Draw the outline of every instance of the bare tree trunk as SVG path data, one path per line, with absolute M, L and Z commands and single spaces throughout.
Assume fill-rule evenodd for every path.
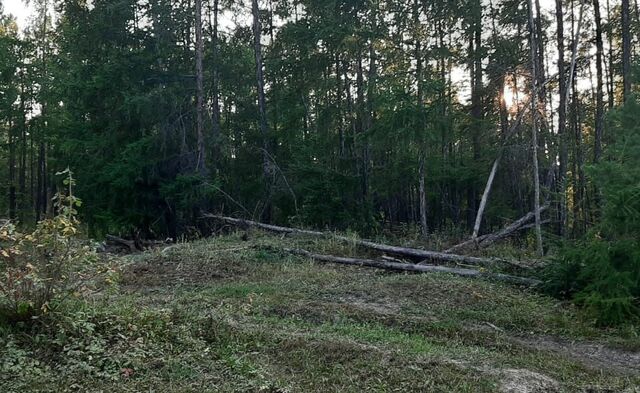
M 427 147 L 423 141 L 424 137 L 422 133 L 426 132 L 423 112 L 424 100 L 423 102 L 422 70 L 423 66 L 422 55 L 421 40 L 418 36 L 420 25 L 420 4 L 418 0 L 415 0 L 413 4 L 414 33 L 416 36 L 414 39 L 414 55 L 416 62 L 416 86 L 417 98 L 418 126 L 420 135 L 419 160 L 419 169 L 418 173 L 419 181 L 419 198 L 420 226 L 422 238 L 426 238 L 428 234 L 427 209 L 425 178 L 425 159 Z
M 421 233 L 424 238 L 428 235 L 427 212 L 426 194 L 425 185 L 425 162 L 424 153 L 420 151 L 419 174 L 419 187 L 420 209 L 420 215 Z
M 472 5 L 472 25 L 470 35 L 470 55 L 472 58 L 470 63 L 472 88 L 471 95 L 472 138 L 472 149 L 473 159 L 477 162 L 480 158 L 480 134 L 482 130 L 482 120 L 483 116 L 482 101 L 482 90 L 483 86 L 482 77 L 483 73 L 482 66 L 482 4 L 480 0 L 475 0 Z M 474 224 L 474 212 L 476 211 L 478 203 L 478 190 L 473 182 L 469 186 L 467 193 L 468 206 L 467 217 L 468 225 Z
M 20 103 L 19 107 L 20 127 L 20 146 L 19 167 L 20 169 L 18 175 L 18 210 L 24 211 L 27 206 L 26 179 L 27 155 L 27 140 L 26 117 L 25 92 L 24 77 L 24 71 L 20 70 L 19 74 L 20 80 L 20 90 L 19 97 Z
M 600 158 L 602 147 L 601 145 L 604 126 L 604 113 L 603 90 L 603 68 L 602 64 L 603 58 L 603 46 L 602 31 L 599 0 L 593 0 L 596 34 L 596 72 L 597 76 L 596 101 L 596 115 L 595 124 L 594 147 L 594 162 L 598 162 Z
M 631 93 L 631 43 L 630 20 L 630 11 L 629 0 L 622 0 L 621 16 L 622 42 L 622 62 L 623 84 L 623 100 L 626 101 L 629 97 Z
M 540 210 L 540 187 L 538 161 L 538 143 L 537 139 L 538 135 L 538 121 L 537 117 L 538 111 L 537 105 L 538 101 L 538 93 L 536 63 L 536 55 L 537 49 L 534 22 L 533 9 L 532 0 L 528 0 L 529 12 L 529 30 L 530 42 L 531 64 L 531 82 L 532 86 L 531 97 L 532 133 L 533 166 L 534 196 L 535 232 L 536 232 L 537 254 L 542 257 L 544 253 L 542 241 Z
M 313 253 L 302 249 L 291 249 L 285 248 L 284 251 L 297 255 L 305 256 L 317 261 L 359 266 L 371 267 L 389 270 L 403 271 L 407 271 L 419 273 L 435 273 L 433 272 L 446 273 L 466 277 L 484 278 L 513 283 L 517 285 L 523 285 L 532 286 L 541 284 L 541 281 L 534 279 L 497 273 L 483 272 L 474 269 L 458 268 L 453 268 L 434 265 L 405 263 L 389 261 L 380 261 L 368 259 L 354 258 L 344 257 Z
M 503 132 L 503 144 L 498 152 L 498 156 L 494 162 L 485 186 L 480 205 L 477 212 L 475 222 L 471 239 L 473 240 L 477 238 L 480 228 L 484 212 L 496 173 L 503 154 L 505 145 L 510 137 L 518 128 L 524 116 L 525 111 L 521 111 L 518 116 L 509 129 Z M 545 83 L 542 85 L 546 85 L 546 81 Z
M 491 169 L 489 177 L 486 184 L 478 210 L 476 217 L 472 235 L 472 240 L 475 240 L 478 236 L 482 220 L 483 215 L 488 199 L 490 192 L 501 158 L 502 152 L 500 152 L 498 158 L 494 162 Z
M 531 211 L 524 216 L 508 225 L 499 231 L 495 233 L 488 234 L 480 236 L 475 239 L 470 239 L 468 240 L 453 246 L 443 251 L 446 253 L 454 253 L 459 252 L 465 248 L 473 245 L 477 248 L 485 248 L 499 240 L 507 237 L 520 230 L 529 228 L 532 225 L 526 225 L 530 220 L 535 217 L 535 212 Z M 540 208 L 541 212 L 547 209 L 550 205 L 546 204 Z
M 40 221 L 44 216 L 46 212 L 47 199 L 46 196 L 46 150 L 45 143 L 43 141 L 39 142 L 37 168 L 37 180 L 36 203 L 36 221 Z
M 10 118 L 8 125 L 8 149 L 9 147 L 8 172 L 9 194 L 8 196 L 9 208 L 9 219 L 12 220 L 16 218 L 16 156 L 14 128 L 13 118 Z
M 608 105 L 609 109 L 613 108 L 614 104 L 614 76 L 615 72 L 614 67 L 614 53 L 613 49 L 614 45 L 614 39 L 613 26 L 611 14 L 610 1 L 606 0 L 607 16 L 607 35 L 609 47 L 608 54 Z
M 212 54 L 212 102 L 212 145 L 214 168 L 216 163 L 220 160 L 220 149 L 219 149 L 221 129 L 220 124 L 219 86 L 218 63 L 218 24 L 219 0 L 214 0 L 213 5 L 212 38 L 211 36 Z
M 196 71 L 196 125 L 197 147 L 197 154 L 196 171 L 202 173 L 206 173 L 205 154 L 205 146 L 203 124 L 204 97 L 203 86 L 203 52 L 202 21 L 202 0 L 195 0 L 195 25 L 196 47 L 195 65 Z
M 265 203 L 262 216 L 264 221 L 271 222 L 271 176 L 269 152 L 269 142 L 268 140 L 269 134 L 266 111 L 266 102 L 264 88 L 264 79 L 262 53 L 261 38 L 261 30 L 260 13 L 258 5 L 258 0 L 252 0 L 253 31 L 254 39 L 254 50 L 256 66 L 256 75 L 259 117 L 259 126 L 262 137 L 262 145 L 263 161 L 262 165 L 265 188 Z
M 559 94 L 558 117 L 559 160 L 559 174 L 558 178 L 559 188 L 559 197 L 560 199 L 558 209 L 559 214 L 558 227 L 559 235 L 564 236 L 566 232 L 567 218 L 566 178 L 568 157 L 566 133 L 566 111 L 567 107 L 566 100 L 567 99 L 565 69 L 564 54 L 564 20 L 562 0 L 556 0 L 557 45 L 558 47 L 558 88 Z
M 497 264 L 505 264 L 514 267 L 523 267 L 519 262 L 497 258 L 484 258 L 453 254 L 435 251 L 390 245 L 333 234 L 329 232 L 324 232 L 271 225 L 258 222 L 211 214 L 206 214 L 202 217 L 218 220 L 241 227 L 254 227 L 278 233 L 289 234 L 305 235 L 324 238 L 331 238 L 359 246 L 378 251 L 412 258 L 425 259 L 450 263 L 454 263 L 483 266 L 494 266 Z

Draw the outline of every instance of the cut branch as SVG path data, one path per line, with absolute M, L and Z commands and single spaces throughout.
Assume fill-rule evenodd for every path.
M 521 285 L 533 286 L 542 283 L 539 280 L 523 277 L 495 273 L 483 272 L 474 269 L 458 268 L 453 268 L 433 265 L 415 264 L 411 264 L 387 261 L 381 261 L 366 259 L 343 257 L 321 254 L 317 254 L 301 249 L 289 249 L 285 248 L 284 251 L 294 254 L 307 257 L 317 261 L 350 265 L 372 267 L 382 269 L 398 271 L 406 271 L 420 273 L 446 273 L 466 277 L 484 278 Z

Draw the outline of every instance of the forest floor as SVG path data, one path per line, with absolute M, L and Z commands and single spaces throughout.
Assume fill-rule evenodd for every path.
M 22 377 L 20 391 L 254 392 L 640 392 L 640 336 L 634 327 L 601 330 L 572 307 L 527 289 L 481 280 L 462 278 L 444 274 L 404 274 L 357 267 L 317 263 L 282 253 L 277 248 L 294 246 L 328 254 L 355 255 L 354 247 L 329 240 L 286 238 L 254 232 L 244 241 L 239 233 L 172 246 L 120 258 L 123 268 L 118 288 L 95 297 L 86 311 L 94 335 L 106 337 L 94 356 L 81 357 L 84 371 L 38 366 L 39 373 Z M 16 390 L 15 381 L 3 390 L 0 377 L 0 391 Z M 112 359 L 118 359 L 117 369 L 108 369 Z

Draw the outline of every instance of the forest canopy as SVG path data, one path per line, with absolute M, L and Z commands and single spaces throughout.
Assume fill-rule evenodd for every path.
M 607 168 L 620 127 L 610 127 L 612 113 L 626 101 L 634 102 L 632 66 L 640 23 L 629 2 L 469 1 L 270 1 L 66 0 L 36 0 L 28 25 L 20 31 L 13 16 L 3 13 L 0 31 L 0 118 L 2 194 L 0 208 L 8 218 L 30 226 L 54 212 L 53 198 L 60 186 L 54 174 L 69 167 L 77 177 L 77 195 L 85 203 L 80 212 L 91 236 L 119 233 L 151 238 L 176 237 L 206 231 L 201 214 L 212 211 L 270 222 L 358 230 L 366 234 L 411 227 L 423 235 L 443 232 L 456 239 L 489 233 L 533 211 L 537 251 L 544 253 L 542 233 L 550 239 L 583 237 L 601 220 L 610 187 L 591 175 Z

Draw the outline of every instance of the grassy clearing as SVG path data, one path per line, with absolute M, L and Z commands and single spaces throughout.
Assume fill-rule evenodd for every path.
M 238 233 L 123 258 L 123 270 L 120 287 L 83 302 L 68 302 L 69 316 L 50 324 L 49 330 L 0 331 L 1 358 L 0 391 L 34 391 L 293 392 L 409 392 L 478 392 L 511 391 L 633 391 L 640 383 L 640 371 L 635 353 L 640 347 L 638 332 L 633 326 L 610 331 L 600 330 L 570 307 L 543 296 L 506 285 L 439 274 L 425 275 L 400 274 L 360 268 L 319 264 L 277 252 L 277 247 L 295 246 L 332 254 L 355 255 L 354 246 L 332 242 L 270 236 L 255 232 L 244 242 Z

